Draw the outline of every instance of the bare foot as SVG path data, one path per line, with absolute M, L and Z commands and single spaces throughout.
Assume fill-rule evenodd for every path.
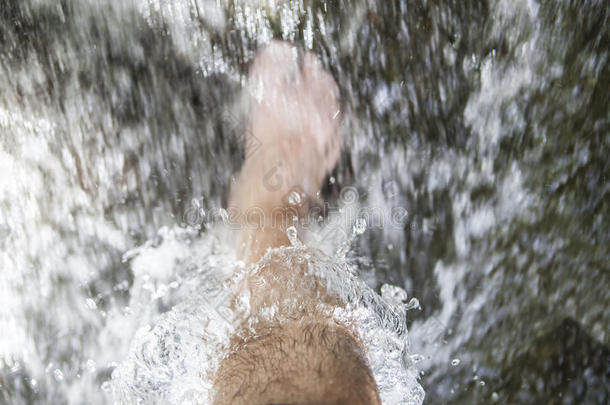
M 252 142 L 246 142 L 246 160 L 231 192 L 229 206 L 244 216 L 250 212 L 251 221 L 261 221 L 255 231 L 245 234 L 250 243 L 250 249 L 245 259 L 256 262 L 266 248 L 288 244 L 284 229 L 291 224 L 292 216 L 282 210 L 296 208 L 287 206 L 286 201 L 291 191 L 298 191 L 302 209 L 307 207 L 307 198 L 314 198 L 320 189 L 325 176 L 334 168 L 340 156 L 341 142 L 339 131 L 340 116 L 337 85 L 331 75 L 324 71 L 314 55 L 302 51 L 284 42 L 275 41 L 258 52 L 250 69 L 245 98 L 249 112 L 249 132 Z M 288 219 L 288 223 L 281 223 L 283 219 Z
M 246 144 L 246 159 L 230 196 L 230 208 L 242 214 L 255 213 L 254 221 L 244 220 L 240 248 L 243 258 L 248 262 L 259 262 L 253 271 L 244 278 L 239 287 L 253 314 L 260 314 L 264 309 L 276 315 L 254 322 L 245 321 L 234 336 L 227 355 L 221 364 L 215 380 L 215 405 L 264 404 L 278 403 L 378 405 L 380 401 L 375 381 L 367 365 L 362 344 L 353 332 L 333 320 L 332 311 L 343 303 L 329 295 L 324 282 L 308 272 L 305 248 L 288 256 L 273 250 L 262 261 L 258 261 L 267 249 L 289 245 L 285 229 L 291 225 L 293 216 L 297 218 L 305 214 L 287 199 L 291 193 L 298 193 L 300 199 L 316 195 L 325 177 L 335 166 L 340 155 L 338 88 L 331 75 L 324 71 L 314 55 L 300 51 L 287 43 L 275 41 L 257 53 L 250 70 L 246 97 L 249 107 L 250 131 L 254 141 Z M 307 206 L 306 201 L 295 205 Z

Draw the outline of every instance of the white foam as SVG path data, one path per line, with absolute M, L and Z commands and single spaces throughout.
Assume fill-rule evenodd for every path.
M 186 271 L 185 265 L 177 265 L 170 278 L 180 276 L 190 288 L 183 288 L 173 301 L 177 303 L 172 310 L 158 317 L 152 326 L 144 325 L 132 342 L 129 356 L 113 373 L 113 391 L 117 404 L 148 403 L 156 404 L 173 403 L 205 404 L 212 398 L 212 378 L 228 340 L 239 321 L 278 316 L 272 307 L 263 308 L 259 313 L 250 313 L 249 296 L 240 297 L 244 304 L 232 308 L 230 304 L 236 289 L 236 284 L 246 273 L 255 271 L 267 261 L 283 257 L 289 260 L 306 261 L 310 273 L 325 281 L 331 294 L 341 298 L 345 305 L 335 309 L 334 316 L 336 320 L 356 327 L 362 340 L 384 404 L 420 404 L 423 399 L 423 391 L 417 380 L 417 373 L 410 359 L 405 313 L 406 293 L 397 287 L 386 287 L 384 297 L 379 296 L 357 277 L 344 261 L 330 257 L 312 247 L 308 248 L 300 245 L 280 248 L 263 257 L 261 264 L 244 268 L 229 255 L 219 255 L 209 249 L 195 250 L 189 247 L 192 257 L 187 261 L 200 263 L 200 267 Z M 136 267 L 148 262 L 153 267 L 155 257 L 166 255 L 162 262 L 179 262 L 170 258 L 179 258 L 184 251 L 174 233 L 166 231 L 167 244 L 138 250 L 132 262 Z M 209 235 L 195 243 L 202 247 L 210 245 Z M 133 273 L 140 278 L 144 273 L 141 268 Z M 168 272 L 155 273 L 167 280 Z

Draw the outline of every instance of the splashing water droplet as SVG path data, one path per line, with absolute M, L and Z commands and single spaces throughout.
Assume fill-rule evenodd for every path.
M 244 314 L 249 314 L 251 309 L 250 306 L 250 293 L 247 291 L 238 296 L 235 301 L 236 307 L 236 309 Z
M 421 306 L 418 299 L 416 298 L 411 298 L 411 299 L 406 305 L 406 309 L 409 310 L 413 309 L 417 309 L 421 310 Z
M 86 300 L 86 304 L 89 309 L 94 310 L 98 307 L 97 306 L 95 302 L 92 298 L 87 298 Z
M 53 373 L 54 377 L 57 381 L 62 381 L 64 378 L 63 372 L 61 370 L 57 369 L 55 369 Z
M 167 293 L 168 291 L 168 287 L 164 284 L 160 284 L 156 290 L 154 290 L 153 294 L 152 299 L 156 299 L 164 297 Z
M 458 366 L 460 363 L 460 359 L 456 358 L 452 360 L 451 363 L 452 366 Z
M 302 201 L 301 194 L 297 191 L 293 191 L 289 194 L 288 199 L 288 201 L 290 205 L 296 206 L 300 205 Z
M 352 230 L 352 234 L 347 237 L 347 239 L 340 243 L 335 253 L 336 258 L 340 259 L 344 259 L 350 250 L 352 244 L 356 237 L 362 235 L 366 230 L 367 225 L 365 218 L 358 218 L 354 224 Z
M 302 243 L 298 240 L 297 229 L 293 226 L 291 226 L 286 229 L 286 234 L 292 246 L 297 247 L 302 246 Z
M 366 230 L 367 228 L 367 224 L 365 219 L 363 218 L 358 218 L 355 223 L 353 227 L 353 233 L 358 236 L 363 234 Z
M 21 364 L 19 362 L 15 362 L 15 363 L 11 368 L 11 372 L 13 373 L 17 373 L 19 372 L 21 368 Z
M 228 221 L 229 216 L 227 211 L 223 208 L 219 209 L 219 214 L 223 222 L 223 223 L 227 223 Z

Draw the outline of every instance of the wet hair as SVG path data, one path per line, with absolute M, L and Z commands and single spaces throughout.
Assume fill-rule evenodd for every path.
M 346 328 L 331 323 L 294 321 L 280 326 L 276 325 L 265 333 L 239 343 L 223 361 L 217 375 L 215 404 L 248 405 L 254 404 L 285 405 L 295 404 L 326 405 L 376 405 L 380 403 L 375 381 L 367 364 L 360 344 Z

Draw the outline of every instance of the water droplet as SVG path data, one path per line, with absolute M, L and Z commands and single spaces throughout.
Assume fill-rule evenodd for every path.
M 33 378 L 30 380 L 30 384 L 32 387 L 36 387 L 38 384 L 37 380 Z
M 11 372 L 14 373 L 18 373 L 21 368 L 21 364 L 19 362 L 15 362 L 13 366 L 11 368 Z
M 219 210 L 219 214 L 223 222 L 224 223 L 228 222 L 228 220 L 229 216 L 227 211 L 223 208 L 220 208 Z
M 479 384 L 482 388 L 483 387 L 486 385 L 485 381 L 481 380 Z
M 95 302 L 92 298 L 87 298 L 86 300 L 86 304 L 89 309 L 94 310 L 98 307 L 97 306 Z
M 331 176 L 329 179 L 329 183 L 331 184 L 335 184 L 336 180 L 334 176 Z
M 289 194 L 288 199 L 288 201 L 290 205 L 296 206 L 300 205 L 302 201 L 301 194 L 297 191 L 293 191 Z
M 55 369 L 53 373 L 54 376 L 57 381 L 62 381 L 64 378 L 64 376 L 61 370 L 57 369 Z
M 250 306 L 250 296 L 249 292 L 244 292 L 246 293 L 240 294 L 236 297 L 235 303 L 236 305 L 236 309 L 244 314 L 249 314 L 251 309 Z
M 120 282 L 113 287 L 113 290 L 118 291 L 127 291 L 129 288 L 129 282 L 126 280 L 124 280 Z
M 353 233 L 356 235 L 361 235 L 366 231 L 367 225 L 366 220 L 363 218 L 358 218 L 355 223 L 353 227 Z
M 161 298 L 165 296 L 166 295 L 168 291 L 168 287 L 164 284 L 160 284 L 158 288 L 155 290 L 152 298 L 155 299 Z
M 458 366 L 460 363 L 461 362 L 460 359 L 456 358 L 452 360 L 451 363 L 452 366 Z
M 102 383 L 101 388 L 103 391 L 108 392 L 109 392 L 111 388 L 110 383 L 109 381 L 106 381 Z
M 457 54 L 455 50 L 451 44 L 447 44 L 443 49 L 443 55 L 445 63 L 450 66 L 455 64 Z
M 302 245 L 298 238 L 297 231 L 297 229 L 293 226 L 287 227 L 286 234 L 292 246 L 297 247 Z
M 406 305 L 406 310 L 417 309 L 421 310 L 421 306 L 418 299 L 414 297 L 415 298 L 411 298 L 411 299 Z
M 87 369 L 91 372 L 95 372 L 96 366 L 96 364 L 94 360 L 90 359 L 88 359 L 86 363 L 86 365 Z

